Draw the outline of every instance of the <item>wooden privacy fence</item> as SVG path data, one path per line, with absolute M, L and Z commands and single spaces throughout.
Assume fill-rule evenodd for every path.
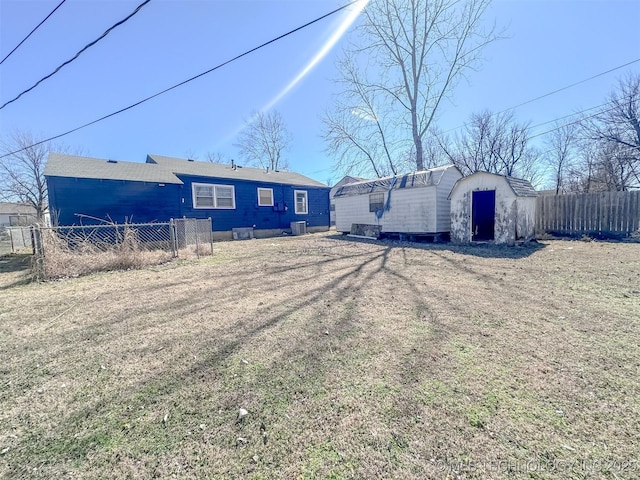
M 542 195 L 537 198 L 536 221 L 536 230 L 537 234 L 546 233 L 565 235 L 594 235 L 608 237 L 625 237 L 639 230 L 640 210 L 640 191 L 628 191 L 624 192 L 603 192 L 586 194 Z

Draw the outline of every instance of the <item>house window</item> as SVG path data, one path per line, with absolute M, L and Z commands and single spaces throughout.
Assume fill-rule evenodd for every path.
M 295 214 L 308 214 L 308 202 L 307 191 L 294 190 L 295 204 Z
M 273 189 L 269 188 L 257 188 L 258 198 L 258 206 L 274 206 L 273 193 Z
M 384 193 L 375 193 L 369 195 L 369 212 L 375 212 L 379 210 L 383 210 L 384 206 Z
M 206 184 L 197 184 L 192 184 L 193 198 L 193 204 L 194 208 L 209 209 L 235 209 L 235 195 L 234 186 Z

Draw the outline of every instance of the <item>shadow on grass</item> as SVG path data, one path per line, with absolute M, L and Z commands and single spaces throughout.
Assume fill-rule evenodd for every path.
M 407 250 L 428 250 L 441 258 L 444 250 L 485 257 L 523 258 L 537 250 L 529 247 L 478 247 L 386 241 L 373 242 L 334 235 L 326 239 L 373 244 L 367 251 L 329 256 L 321 252 L 305 252 L 282 263 L 267 261 L 254 269 L 244 268 L 242 259 L 215 271 L 215 282 L 206 283 L 203 288 L 173 299 L 170 290 L 181 283 L 172 278 L 159 283 L 138 286 L 130 295 L 141 300 L 130 309 L 47 331 L 47 338 L 53 340 L 53 349 L 43 340 L 38 356 L 68 357 L 85 365 L 86 373 L 79 373 L 82 382 L 93 385 L 86 400 L 76 402 L 52 427 L 37 427 L 16 441 L 10 452 L 32 452 L 12 463 L 11 473 L 20 474 L 39 464 L 59 469 L 70 458 L 87 469 L 86 457 L 99 458 L 104 470 L 116 466 L 109 463 L 120 454 L 134 459 L 144 457 L 145 445 L 152 444 L 156 460 L 164 452 L 178 449 L 191 423 L 202 421 L 219 429 L 216 446 L 223 452 L 239 452 L 233 441 L 240 436 L 233 427 L 237 410 L 249 398 L 252 417 L 265 422 L 270 427 L 282 418 L 281 403 L 308 402 L 321 412 L 298 406 L 303 413 L 293 429 L 280 426 L 287 441 L 295 428 L 306 429 L 321 417 L 325 431 L 339 430 L 339 418 L 332 415 L 330 402 L 313 397 L 331 388 L 336 369 L 353 358 L 363 339 L 372 339 L 362 332 L 369 325 L 356 315 L 359 306 L 365 308 L 367 301 L 362 292 L 372 295 L 394 294 L 399 306 L 409 306 L 416 321 L 428 325 L 424 336 L 417 336 L 410 344 L 398 346 L 404 354 L 396 369 L 401 382 L 415 388 L 439 370 L 440 351 L 456 328 L 438 317 L 438 303 L 446 305 L 445 311 L 462 316 L 461 306 L 443 294 L 427 297 L 425 288 L 406 272 Z M 164 355 L 162 365 L 135 379 L 119 380 L 119 373 L 97 367 L 98 374 L 90 372 L 91 360 L 106 354 L 109 360 L 153 362 L 155 356 Z M 266 347 L 273 349 L 268 360 L 252 359 L 261 372 L 243 377 L 239 355 L 251 355 L 246 349 Z M 136 424 L 131 419 L 141 406 L 151 410 L 172 409 L 168 427 L 161 414 L 155 423 Z M 395 412 L 390 422 L 405 414 L 408 404 L 400 394 L 389 398 Z M 389 464 L 381 461 L 386 447 L 372 447 L 382 472 L 390 475 Z M 160 289 L 168 292 L 158 303 L 144 301 L 145 294 Z M 183 282 L 195 282 L 205 270 L 185 271 Z M 238 310 L 235 299 L 247 294 L 250 300 L 244 312 Z M 474 272 L 454 261 L 445 265 L 468 274 Z M 367 288 L 373 280 L 383 284 L 377 291 Z M 286 445 L 271 455 L 287 456 Z M 122 381 L 126 388 L 109 386 L 109 382 Z M 196 319 L 212 323 L 199 329 Z M 248 475 L 229 466 L 229 473 Z M 527 254 L 514 255 L 518 249 L 527 250 Z M 304 288 L 312 280 L 316 282 L 314 288 Z M 182 325 L 182 318 L 191 323 L 191 328 Z M 366 354 L 377 355 L 375 348 Z M 193 360 L 184 360 L 194 352 Z
M 29 283 L 33 280 L 31 268 L 31 263 L 33 255 L 29 254 L 7 254 L 9 255 L 0 256 L 0 290 L 4 290 Z
M 329 304 L 346 305 L 355 301 L 355 292 L 385 268 L 390 250 L 388 246 L 361 259 L 362 254 L 355 254 L 349 266 L 331 264 L 351 256 L 341 256 L 314 263 L 304 256 L 299 258 L 301 264 L 288 269 L 273 265 L 273 281 L 257 288 L 260 293 L 289 292 L 283 300 L 270 302 L 256 312 L 252 311 L 255 305 L 232 323 L 227 323 L 219 329 L 215 325 L 202 335 L 179 329 L 179 319 L 197 317 L 217 305 L 231 305 L 232 299 L 221 295 L 245 285 L 255 284 L 256 271 L 236 267 L 233 272 L 225 272 L 229 281 L 216 283 L 195 298 L 167 299 L 157 306 L 157 321 L 150 322 L 143 314 L 140 319 L 112 317 L 71 329 L 76 333 L 51 330 L 49 335 L 65 354 L 66 348 L 71 357 L 76 349 L 94 348 L 86 342 L 104 347 L 112 343 L 123 358 L 145 353 L 135 341 L 124 347 L 119 340 L 124 331 L 129 338 L 145 338 L 155 328 L 176 324 L 176 332 L 153 344 L 154 352 L 171 351 L 176 341 L 183 340 L 190 350 L 199 352 L 198 358 L 176 366 L 174 361 L 167 362 L 161 369 L 128 384 L 126 389 L 107 390 L 103 395 L 96 394 L 101 388 L 94 384 L 94 400 L 77 405 L 50 430 L 37 429 L 19 440 L 14 451 L 30 450 L 32 454 L 13 464 L 12 472 L 18 474 L 36 463 L 54 468 L 70 458 L 81 463 L 89 454 L 109 450 L 103 445 L 130 444 L 134 457 L 140 453 L 136 440 L 127 440 L 119 425 L 110 418 L 122 416 L 117 405 L 158 404 L 177 402 L 175 398 L 201 390 L 203 379 L 215 380 L 210 387 L 218 401 L 218 407 L 225 407 L 223 428 L 234 419 L 243 393 L 264 388 L 260 382 L 282 377 L 282 383 L 274 382 L 269 391 L 270 397 L 262 412 L 251 411 L 253 415 L 261 415 L 267 423 L 274 420 L 273 399 L 281 397 L 290 401 L 306 396 L 313 397 L 315 389 L 321 389 L 332 365 L 333 351 L 359 330 L 351 308 L 331 313 L 325 306 Z M 275 370 L 266 379 L 252 379 L 228 393 L 226 382 L 234 382 L 235 375 L 228 374 L 237 360 L 236 354 L 249 344 L 264 344 L 274 332 L 270 330 L 295 317 L 290 337 L 273 354 L 272 364 Z M 157 435 L 158 449 L 169 450 L 178 446 L 180 434 L 170 438 L 162 433 L 163 423 L 144 427 L 147 435 Z M 297 290 L 301 277 L 322 279 L 314 289 Z M 295 382 L 297 371 L 305 376 L 293 390 L 286 385 L 288 381 Z M 179 360 L 183 353 L 172 350 L 171 360 Z M 321 332 L 323 328 L 331 329 L 331 336 Z M 184 408 L 196 408 L 190 400 Z M 290 332 L 277 331 L 275 335 L 284 335 Z M 202 301 L 210 297 L 212 302 Z
M 326 237 L 330 239 L 349 242 L 358 242 L 371 243 L 392 248 L 412 248 L 429 251 L 440 251 L 444 250 L 465 255 L 469 255 L 484 258 L 497 258 L 518 259 L 525 258 L 542 249 L 547 245 L 534 241 L 522 243 L 514 246 L 498 245 L 487 243 L 457 244 L 448 242 L 444 243 L 411 242 L 386 239 L 379 240 L 350 237 L 346 235 L 337 234 Z

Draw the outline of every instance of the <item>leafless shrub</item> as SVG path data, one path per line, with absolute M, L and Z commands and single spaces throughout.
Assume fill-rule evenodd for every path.
M 169 261 L 172 257 L 170 252 L 159 250 L 153 250 L 149 251 L 141 248 L 141 243 L 137 236 L 135 229 L 125 226 L 119 242 L 115 244 L 93 239 L 88 235 L 83 238 L 74 237 L 72 241 L 68 236 L 61 235 L 54 230 L 42 229 L 42 249 L 44 253 L 41 258 L 37 258 L 34 267 L 38 276 L 46 280 L 68 277 L 74 277 L 98 271 L 123 270 L 158 264 Z

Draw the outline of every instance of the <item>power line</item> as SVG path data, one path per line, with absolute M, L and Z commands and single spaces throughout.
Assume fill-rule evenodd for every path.
M 596 113 L 581 117 L 576 120 L 557 126 L 544 132 L 538 133 L 529 137 L 529 140 L 533 138 L 539 137 L 568 126 L 576 124 L 620 108 L 620 106 L 616 99 L 613 99 L 602 104 L 582 110 L 573 114 L 561 117 L 527 128 L 528 130 L 550 123 L 577 115 L 585 113 L 590 110 L 599 109 Z M 633 99 L 633 93 L 620 97 L 620 100 Z M 601 108 L 613 104 L 610 108 L 603 109 Z
M 555 90 L 518 104 L 495 113 L 491 113 L 490 117 L 492 117 L 516 109 L 520 107 L 555 94 L 594 79 L 620 69 L 626 67 L 635 63 L 640 62 L 640 58 L 639 58 L 615 67 L 603 72 L 601 72 L 585 79 L 581 80 Z M 437 138 L 451 132 L 467 126 L 467 122 L 463 124 L 440 133 L 432 135 L 431 138 Z
M 597 116 L 608 112 L 616 109 L 619 105 L 614 105 L 613 107 L 603 110 L 597 112 L 588 116 L 579 118 L 579 119 L 563 124 L 551 129 L 544 132 L 538 133 L 529 137 L 529 140 L 541 136 L 545 135 L 554 131 L 559 130 L 565 127 L 576 124 Z M 561 118 L 566 118 L 565 116 Z
M 607 102 L 575 112 L 571 114 L 560 117 L 527 127 L 527 130 L 531 130 L 542 126 L 547 124 L 556 122 L 588 112 L 588 111 L 604 107 L 610 104 L 612 102 L 607 100 Z
M 548 93 L 542 95 L 530 100 L 521 103 L 515 106 L 506 109 L 498 113 L 503 113 L 507 111 L 512 110 L 533 102 L 560 92 L 576 86 L 599 77 L 620 69 L 626 67 L 635 63 L 640 62 L 640 58 L 627 62 L 627 63 L 597 74 L 590 77 L 571 84 Z
M 35 143 L 29 146 L 23 148 L 0 156 L 0 159 L 13 155 L 33 147 L 62 137 L 119 114 L 131 109 L 161 95 L 206 75 L 258 50 L 263 48 L 326 18 L 345 9 L 362 0 L 354 0 L 349 3 L 300 26 L 251 49 L 244 52 L 212 68 L 154 94 L 143 99 L 135 103 L 68 131 Z
M 0 61 L 0 65 L 1 65 L 29 38 L 40 26 L 46 22 L 49 18 L 58 8 L 64 4 L 66 0 L 62 0 L 35 28 L 33 28 L 29 34 Z
M 152 0 L 146 0 L 136 7 L 136 8 L 132 13 L 109 28 L 99 37 L 97 39 L 86 45 L 71 58 L 60 65 L 52 72 L 39 80 L 33 85 L 19 94 L 14 98 L 4 103 L 0 108 L 0 110 L 2 109 L 11 103 L 17 100 L 22 96 L 35 88 L 41 83 L 54 75 L 65 66 L 77 59 L 82 53 L 103 39 L 113 30 L 126 22 L 131 18 L 138 13 L 139 10 Z

